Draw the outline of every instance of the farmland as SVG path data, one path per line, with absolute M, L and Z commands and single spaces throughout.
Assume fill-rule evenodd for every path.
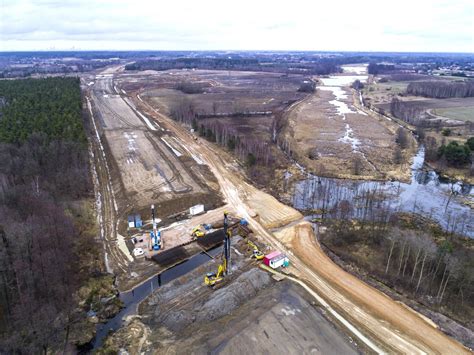
M 438 172 L 446 177 L 473 182 L 473 174 L 468 152 L 464 153 L 466 157 L 461 164 L 451 161 L 446 162 L 445 157 L 438 152 L 452 141 L 462 146 L 473 134 L 474 100 L 472 96 L 472 80 L 464 79 L 453 76 L 430 76 L 412 73 L 384 75 L 372 76 L 369 84 L 361 91 L 364 103 L 370 110 L 411 130 L 416 131 L 420 135 L 419 140 L 428 148 L 426 162 Z
M 437 108 L 431 112 L 437 116 L 446 117 L 450 119 L 462 121 L 467 121 L 474 122 L 474 104 L 471 106 L 467 106 L 449 107 Z M 467 102 L 462 102 L 462 104 L 467 104 Z
M 465 121 L 470 121 L 470 117 L 474 106 L 474 101 L 472 97 L 435 98 L 428 98 L 421 96 L 413 96 L 406 93 L 408 87 L 410 83 L 427 82 L 434 84 L 439 83 L 443 84 L 450 83 L 458 83 L 460 78 L 452 77 L 428 77 L 424 75 L 411 74 L 406 76 L 411 80 L 403 80 L 393 79 L 390 75 L 383 75 L 378 78 L 374 77 L 371 81 L 362 91 L 364 101 L 367 106 L 375 108 L 383 113 L 390 114 L 392 98 L 400 98 L 407 107 L 420 108 L 437 120 L 442 121 L 441 125 L 463 125 Z M 404 76 L 400 77 L 404 79 Z

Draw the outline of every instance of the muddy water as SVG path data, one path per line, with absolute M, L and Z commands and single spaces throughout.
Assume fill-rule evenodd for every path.
M 299 210 L 320 209 L 327 211 L 333 211 L 327 216 L 340 217 L 344 214 L 355 218 L 367 220 L 387 220 L 394 211 L 413 212 L 431 218 L 439 223 L 445 230 L 465 235 L 474 238 L 474 210 L 462 203 L 467 201 L 474 202 L 474 191 L 473 186 L 465 183 L 442 180 L 436 172 L 423 169 L 425 150 L 421 146 L 411 167 L 412 173 L 411 183 L 397 182 L 361 181 L 346 179 L 323 178 L 307 173 L 307 178 L 296 183 L 293 195 L 293 206 Z
M 436 172 L 424 170 L 424 148 L 420 147 L 411 167 L 412 175 L 410 183 L 397 182 L 361 181 L 346 179 L 336 179 L 319 177 L 308 173 L 307 178 L 296 183 L 293 195 L 293 206 L 300 210 L 320 209 L 329 212 L 327 217 L 349 217 L 367 220 L 387 220 L 393 212 L 413 212 L 431 218 L 439 223 L 445 230 L 462 234 L 474 238 L 474 212 L 465 202 L 474 203 L 474 190 L 472 185 L 442 180 Z M 323 85 L 317 89 L 331 91 L 335 97 L 330 103 L 336 106 L 338 114 L 345 120 L 345 114 L 354 111 L 342 100 L 348 98 L 347 87 L 357 79 L 365 83 L 368 77 L 366 64 L 343 66 L 344 75 L 335 75 L 319 79 Z M 352 145 L 353 152 L 359 152 L 357 148 L 359 143 L 350 126 L 346 124 L 346 135 L 339 140 Z M 359 97 L 362 104 L 362 96 Z M 361 114 L 365 114 L 361 111 L 357 110 Z
M 210 260 L 210 256 L 214 257 L 222 251 L 222 247 L 217 247 L 207 252 L 207 254 L 203 252 L 194 256 L 187 260 L 149 279 L 145 282 L 137 286 L 132 290 L 126 292 L 120 293 L 119 298 L 124 304 L 124 308 L 114 317 L 105 323 L 97 325 L 97 330 L 92 350 L 99 349 L 102 345 L 104 340 L 108 333 L 118 330 L 124 323 L 126 317 L 136 314 L 138 305 L 157 288 L 172 281 L 177 278 L 184 275 Z

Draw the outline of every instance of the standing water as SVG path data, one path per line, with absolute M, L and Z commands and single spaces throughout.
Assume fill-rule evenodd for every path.
M 105 323 L 97 325 L 97 331 L 93 346 L 94 350 L 101 347 L 105 338 L 109 333 L 117 330 L 122 326 L 126 317 L 136 314 L 138 305 L 157 288 L 172 281 L 177 278 L 184 275 L 199 266 L 210 260 L 210 258 L 216 256 L 223 248 L 216 247 L 206 253 L 202 252 L 179 264 L 158 274 L 137 286 L 132 290 L 120 293 L 119 298 L 124 303 L 124 308 L 112 318 Z
M 345 179 L 326 178 L 308 174 L 306 179 L 296 183 L 293 198 L 293 206 L 299 210 L 320 209 L 332 213 L 335 217 L 344 215 L 359 219 L 370 220 L 386 220 L 392 212 L 412 212 L 431 218 L 440 224 L 445 230 L 465 235 L 474 238 L 474 211 L 462 201 L 473 203 L 474 199 L 474 193 L 472 185 L 460 182 L 443 181 L 436 172 L 423 170 L 425 150 L 421 146 L 411 167 L 412 173 L 411 183 L 397 182 L 361 181 Z

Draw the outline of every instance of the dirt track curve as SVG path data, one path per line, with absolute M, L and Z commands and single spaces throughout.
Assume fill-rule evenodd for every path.
M 269 232 L 270 228 L 282 227 L 303 217 L 299 212 L 281 203 L 267 194 L 258 190 L 248 183 L 226 162 L 226 155 L 205 141 L 195 142 L 192 135 L 177 123 L 155 111 L 155 118 L 164 126 L 173 131 L 192 153 L 201 156 L 211 169 L 219 181 L 223 194 L 227 200 L 240 214 L 248 219 L 251 226 L 259 235 L 275 246 L 289 251 L 298 276 L 308 284 L 347 319 L 371 339 L 375 341 L 383 351 L 409 353 L 435 353 L 452 354 L 469 353 L 469 351 L 459 343 L 432 326 L 416 313 L 394 301 L 384 294 L 344 271 L 327 257 L 321 249 L 309 223 L 303 222 L 282 230 L 280 238 Z
M 155 110 L 145 102 L 135 100 L 138 109 L 142 107 L 154 113 L 153 117 L 160 126 L 173 132 L 176 137 L 189 153 L 202 159 L 210 168 L 218 180 L 224 197 L 242 217 L 247 218 L 252 229 L 268 243 L 275 247 L 285 250 L 290 255 L 293 266 L 291 271 L 305 283 L 370 340 L 366 345 L 376 352 L 460 354 L 470 352 L 459 343 L 441 332 L 415 312 L 389 298 L 384 294 L 344 271 L 330 260 L 320 248 L 310 224 L 302 220 L 302 215 L 297 211 L 281 203 L 271 196 L 257 189 L 245 181 L 244 177 L 230 164 L 233 160 L 230 156 L 206 141 L 195 141 L 194 136 L 179 124 Z M 271 228 L 279 228 L 278 232 L 270 233 Z

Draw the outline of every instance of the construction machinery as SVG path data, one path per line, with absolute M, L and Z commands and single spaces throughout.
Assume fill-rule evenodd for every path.
M 224 240 L 222 258 L 222 263 L 218 267 L 217 273 L 207 273 L 204 279 L 205 284 L 209 286 L 213 286 L 217 283 L 223 280 L 223 278 L 230 273 L 230 248 L 231 244 L 230 240 L 232 235 L 232 231 L 228 227 L 228 212 L 224 211 L 224 221 L 223 225 L 224 235 Z
M 195 238 L 203 237 L 205 234 L 205 233 L 202 229 L 201 225 L 194 227 L 191 233 L 191 236 Z
M 231 262 L 230 258 L 231 258 L 230 252 L 231 242 L 232 231 L 228 229 L 228 212 L 224 210 L 224 224 L 223 228 L 224 232 L 224 244 L 223 248 L 224 256 L 224 274 L 226 277 L 229 273 Z
M 226 268 L 226 263 L 225 258 L 222 263 L 218 265 L 217 273 L 210 272 L 205 275 L 204 281 L 206 285 L 211 287 L 215 285 L 217 283 L 223 280 L 224 272 Z
M 157 225 L 155 217 L 155 209 L 154 205 L 151 205 L 152 219 L 153 230 L 150 233 L 150 250 L 154 250 L 156 251 L 161 250 L 163 246 L 161 233 L 162 232 L 157 230 Z
M 257 260 L 262 260 L 264 257 L 265 256 L 264 253 L 259 250 L 259 249 L 252 241 L 248 240 L 247 239 L 247 244 L 251 247 L 253 252 L 252 253 L 251 258 L 255 258 Z

